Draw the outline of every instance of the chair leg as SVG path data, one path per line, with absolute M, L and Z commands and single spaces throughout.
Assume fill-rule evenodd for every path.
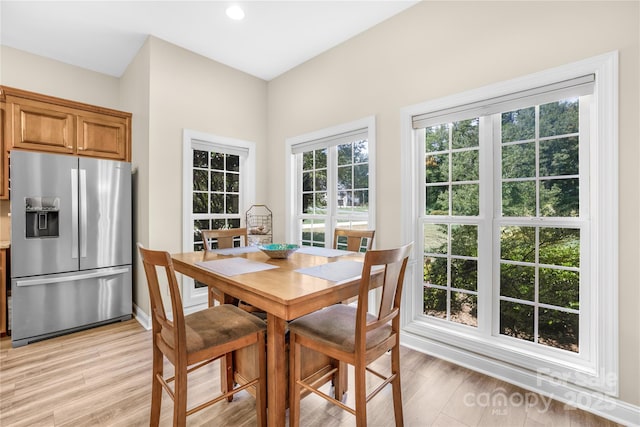
M 367 394 L 366 385 L 366 366 L 364 361 L 356 362 L 354 367 L 355 385 L 355 399 L 356 421 L 356 427 L 366 427 L 367 423 L 366 392 Z
M 391 357 L 391 371 L 397 375 L 391 384 L 393 390 L 393 399 L 395 418 L 396 426 L 400 427 L 404 425 L 403 416 L 401 385 L 400 374 L 400 355 L 399 346 L 397 345 L 392 348 Z
M 257 345 L 258 347 L 256 353 L 258 368 L 259 381 L 256 387 L 256 401 L 257 421 L 257 425 L 263 427 L 267 427 L 267 378 L 266 355 L 266 344 L 265 342 L 266 338 L 265 333 L 259 333 L 259 339 Z
M 294 333 L 290 332 L 289 340 L 289 397 L 289 427 L 298 427 L 300 422 L 300 398 L 301 388 L 297 382 L 297 381 L 301 379 L 301 367 L 300 363 L 301 351 L 300 345 L 296 341 L 296 337 Z
M 173 427 L 186 427 L 187 396 L 187 369 L 185 365 L 180 369 L 176 365 L 175 370 L 174 399 Z
M 151 403 L 150 426 L 155 427 L 159 425 L 160 414 L 161 412 L 162 392 L 163 390 L 161 384 L 156 375 L 163 376 L 163 355 L 160 350 L 156 347 L 154 342 L 153 349 L 152 384 L 151 399 Z
M 232 390 L 234 386 L 234 376 L 235 368 L 233 362 L 233 353 L 228 353 L 220 359 L 220 366 L 221 388 L 222 394 Z M 228 402 L 232 402 L 234 395 L 227 397 Z

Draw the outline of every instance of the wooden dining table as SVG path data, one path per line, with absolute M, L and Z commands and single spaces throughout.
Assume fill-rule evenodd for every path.
M 338 280 L 332 280 L 303 273 L 296 270 L 320 266 L 335 262 L 354 265 L 353 260 L 362 263 L 365 254 L 342 251 L 330 251 L 326 253 L 342 255 L 338 256 L 318 255 L 316 251 L 304 247 L 284 259 L 272 259 L 262 252 L 249 249 L 245 253 L 240 250 L 231 256 L 213 252 L 194 252 L 173 254 L 172 258 L 175 270 L 204 284 L 216 288 L 226 296 L 239 299 L 260 309 L 267 313 L 267 354 L 268 426 L 285 426 L 287 405 L 285 397 L 288 389 L 285 331 L 287 322 L 315 311 L 358 295 L 360 279 L 359 274 Z M 230 258 L 240 258 L 277 267 L 265 270 L 232 275 L 226 275 L 206 267 L 202 263 Z

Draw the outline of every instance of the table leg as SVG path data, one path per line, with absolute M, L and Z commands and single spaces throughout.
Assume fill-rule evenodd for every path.
M 220 359 L 220 364 L 221 392 L 226 393 L 234 389 L 234 376 L 235 368 L 233 365 L 233 358 L 231 352 Z M 220 299 L 219 304 L 228 304 L 233 303 L 233 298 L 217 290 Z M 230 402 L 233 400 L 233 396 L 229 396 L 226 401 Z M 211 295 L 213 294 L 211 287 L 209 289 L 210 298 L 213 299 Z M 214 306 L 213 305 L 210 301 L 210 306 Z
M 284 427 L 286 415 L 287 375 L 285 331 L 286 321 L 269 313 L 267 315 L 267 357 L 268 411 L 268 425 L 271 427 Z
M 343 402 L 344 397 L 347 390 L 348 378 L 348 364 L 340 361 L 336 361 L 339 365 L 338 373 L 334 379 L 334 397 L 338 400 Z

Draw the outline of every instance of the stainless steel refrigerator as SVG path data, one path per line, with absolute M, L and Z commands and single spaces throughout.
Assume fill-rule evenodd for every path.
M 102 324 L 132 318 L 132 265 L 131 188 L 131 163 L 99 159 L 13 150 L 10 160 L 12 336 L 12 345 L 16 347 L 55 336 Z

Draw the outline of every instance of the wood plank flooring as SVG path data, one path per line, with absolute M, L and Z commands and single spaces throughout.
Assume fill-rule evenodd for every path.
M 9 338 L 0 339 L 0 427 L 38 426 L 147 426 L 149 421 L 151 370 L 151 332 L 143 329 L 134 319 L 40 342 L 13 349 Z M 401 361 L 405 426 L 524 426 L 616 426 L 616 424 L 586 412 L 572 408 L 495 379 L 415 351 L 403 349 Z M 245 392 L 240 392 L 231 404 L 224 402 L 188 417 L 189 426 L 255 426 L 254 398 Z M 301 401 L 301 425 L 324 427 L 355 426 L 354 417 L 312 394 Z M 191 376 L 189 386 L 190 405 L 203 401 L 199 397 L 219 392 L 219 365 L 215 363 Z M 388 387 L 368 404 L 369 426 L 394 426 L 391 393 Z M 164 394 L 161 425 L 171 426 L 172 401 Z M 511 404 L 503 405 L 485 399 L 503 394 Z M 353 405 L 353 399 L 348 394 L 347 403 Z M 377 367 L 388 366 L 385 359 Z M 171 365 L 167 363 L 165 371 L 170 372 Z

